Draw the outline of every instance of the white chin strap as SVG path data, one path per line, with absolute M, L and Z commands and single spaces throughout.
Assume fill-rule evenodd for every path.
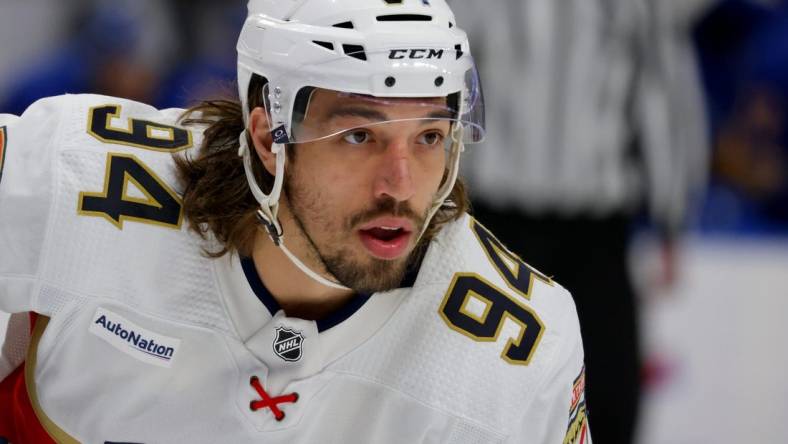
M 251 192 L 260 205 L 257 214 L 258 221 L 263 225 L 274 244 L 279 247 L 293 264 L 309 277 L 321 284 L 331 288 L 343 290 L 353 290 L 348 287 L 324 277 L 309 268 L 284 245 L 284 234 L 277 216 L 284 177 L 284 168 L 286 156 L 286 145 L 282 143 L 273 143 L 271 150 L 276 156 L 276 164 L 273 187 L 269 194 L 263 193 L 253 175 L 251 150 L 248 145 L 246 129 L 239 135 L 239 146 L 238 155 L 243 158 L 244 169 Z M 452 132 L 452 144 L 448 161 L 448 172 L 446 180 L 436 194 L 436 197 L 428 212 L 421 231 L 416 239 L 416 244 L 421 239 L 433 217 L 442 206 L 454 187 L 458 175 L 460 154 L 465 149 L 462 140 L 463 129 L 461 125 L 457 125 Z
M 274 177 L 274 183 L 271 191 L 268 195 L 262 191 L 253 176 L 251 151 L 247 143 L 246 129 L 239 135 L 239 148 L 238 153 L 243 159 L 245 173 L 251 191 L 260 206 L 257 212 L 258 221 L 263 225 L 274 244 L 280 248 L 295 266 L 311 278 L 321 284 L 333 288 L 343 290 L 353 290 L 338 283 L 325 278 L 312 270 L 293 254 L 284 244 L 284 234 L 277 216 L 284 175 L 284 168 L 286 156 L 286 145 L 281 143 L 273 143 L 271 150 L 276 156 L 276 167 Z
M 464 128 L 459 124 L 454 126 L 451 133 L 452 143 L 447 164 L 448 170 L 446 180 L 436 194 L 436 197 L 426 216 L 423 227 L 416 240 L 417 243 L 424 234 L 429 226 L 430 222 L 434 216 L 445 203 L 455 184 L 458 176 L 459 168 L 459 162 L 461 154 L 464 150 L 463 137 Z

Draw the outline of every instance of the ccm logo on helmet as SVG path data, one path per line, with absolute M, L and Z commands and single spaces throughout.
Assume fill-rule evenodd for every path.
M 394 59 L 439 59 L 443 57 L 445 50 L 443 49 L 395 49 L 390 51 L 389 59 Z

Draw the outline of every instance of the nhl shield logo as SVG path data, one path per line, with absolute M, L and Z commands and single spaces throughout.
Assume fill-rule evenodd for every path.
M 276 327 L 276 336 L 273 343 L 274 353 L 284 360 L 292 362 L 300 359 L 302 355 L 302 349 L 303 337 L 301 333 L 282 327 Z

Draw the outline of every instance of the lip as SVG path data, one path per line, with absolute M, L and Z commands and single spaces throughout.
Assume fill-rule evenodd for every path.
M 384 227 L 400 228 L 404 231 L 410 233 L 414 232 L 414 225 L 408 218 L 392 217 L 378 217 L 366 223 L 359 228 L 361 230 L 369 230 L 378 227 Z
M 403 256 L 406 252 L 413 234 L 413 223 L 407 219 L 391 217 L 383 217 L 364 224 L 358 231 L 359 237 L 363 245 L 371 255 L 377 258 L 387 260 L 393 260 Z M 371 235 L 367 231 L 377 227 L 389 227 L 402 229 L 402 233 L 396 237 L 390 240 L 382 240 Z

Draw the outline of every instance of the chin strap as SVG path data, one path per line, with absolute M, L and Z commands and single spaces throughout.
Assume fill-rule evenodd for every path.
M 279 200 L 283 183 L 284 169 L 286 154 L 286 149 L 284 144 L 273 144 L 271 150 L 276 156 L 276 164 L 275 168 L 274 183 L 271 191 L 268 195 L 261 190 L 253 174 L 252 163 L 252 152 L 248 145 L 247 134 L 245 129 L 239 136 L 239 146 L 238 155 L 243 158 L 244 169 L 248 184 L 253 195 L 260 205 L 260 207 L 257 212 L 258 220 L 263 224 L 272 240 L 276 245 L 280 245 L 283 234 L 283 231 L 277 217 L 279 206 Z
M 251 150 L 248 144 L 246 129 L 239 135 L 239 144 L 238 155 L 243 158 L 244 169 L 251 192 L 260 205 L 256 215 L 259 222 L 266 230 L 273 243 L 280 248 L 293 264 L 308 276 L 322 285 L 341 290 L 352 290 L 338 283 L 325 278 L 312 270 L 293 254 L 284 244 L 284 233 L 278 218 L 279 201 L 284 179 L 284 168 L 286 156 L 286 143 L 273 143 L 271 151 L 276 155 L 276 166 L 273 185 L 271 193 L 267 194 L 262 191 L 253 175 Z
M 343 290 L 352 290 L 352 289 L 341 284 L 325 278 L 312 270 L 302 262 L 285 246 L 284 242 L 280 242 L 279 247 L 291 261 L 292 263 L 308 276 L 322 285 L 336 289 Z
M 448 163 L 448 173 L 445 181 L 437 192 L 436 197 L 426 216 L 424 224 L 416 240 L 417 244 L 428 228 L 431 220 L 443 205 L 453 189 L 457 179 L 459 171 L 459 162 L 461 154 L 464 150 L 464 143 L 462 142 L 464 129 L 461 125 L 455 125 L 451 132 L 452 142 Z

